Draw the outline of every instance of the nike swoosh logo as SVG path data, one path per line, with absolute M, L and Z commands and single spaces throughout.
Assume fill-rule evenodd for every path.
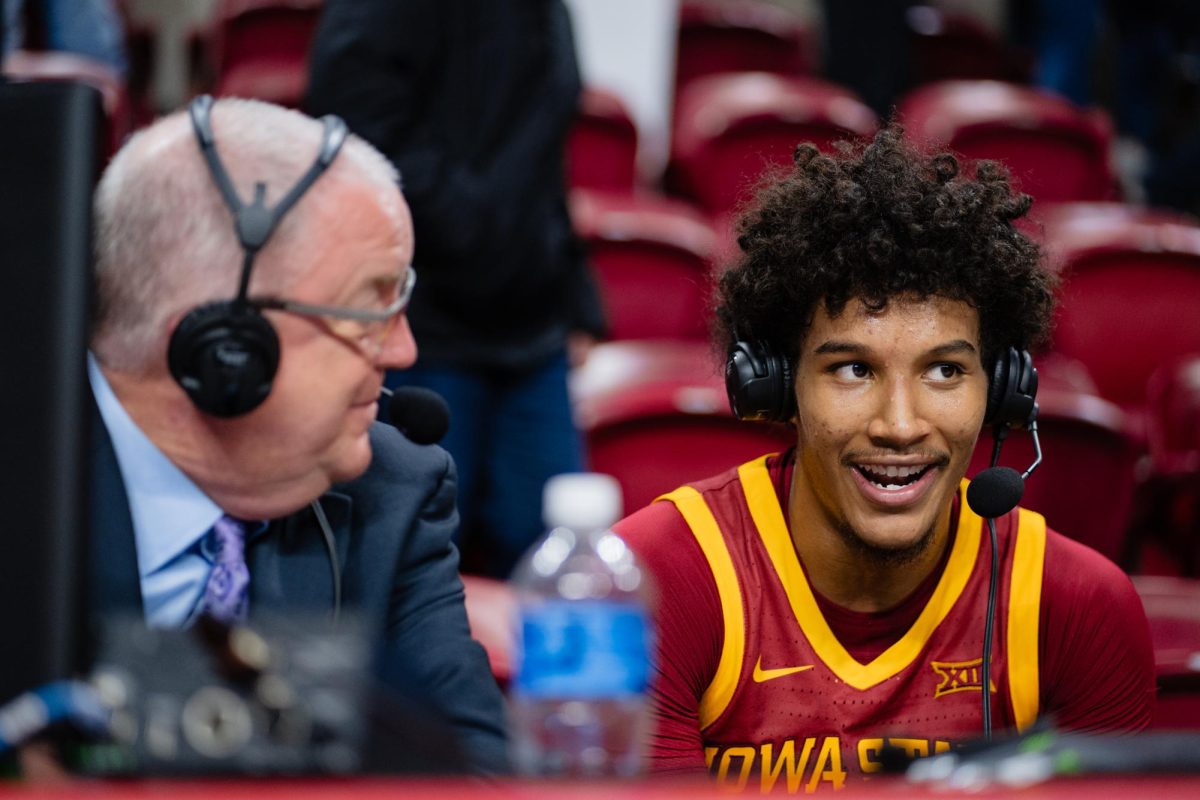
M 800 672 L 812 669 L 814 665 L 807 665 L 769 669 L 765 670 L 761 668 L 761 655 L 754 668 L 752 677 L 755 683 L 761 683 Z

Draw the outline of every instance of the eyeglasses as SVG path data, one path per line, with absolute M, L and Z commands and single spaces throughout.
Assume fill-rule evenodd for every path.
M 362 348 L 374 357 L 382 350 L 383 343 L 394 329 L 401 315 L 407 310 L 416 282 L 416 270 L 409 265 L 399 293 L 395 300 L 383 309 L 373 310 L 311 304 L 278 298 L 248 298 L 247 304 L 258 309 L 279 310 L 303 316 L 319 318 L 329 323 L 333 332 L 345 339 L 357 341 Z

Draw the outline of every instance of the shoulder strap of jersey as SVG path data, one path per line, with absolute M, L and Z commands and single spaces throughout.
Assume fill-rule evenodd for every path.
M 1011 571 L 1007 620 L 1006 647 L 1010 697 L 1012 702 L 1015 722 L 1019 733 L 1028 730 L 1037 719 L 1040 709 L 1039 644 L 1040 609 L 1046 538 L 1046 522 L 1040 514 L 1021 508 L 1019 512 L 1017 536 Z
M 715 722 L 727 708 L 738 685 L 745 654 L 745 620 L 743 599 L 733 561 L 716 520 L 700 492 L 689 486 L 684 486 L 659 498 L 673 502 L 690 528 L 705 556 L 716 583 L 721 604 L 723 624 L 723 640 L 721 653 L 715 673 L 699 704 L 699 722 L 702 731 Z

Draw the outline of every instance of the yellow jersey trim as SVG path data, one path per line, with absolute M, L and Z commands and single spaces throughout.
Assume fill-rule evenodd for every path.
M 773 485 L 762 458 L 739 467 L 739 473 L 752 517 L 787 595 L 795 618 L 814 651 L 836 676 L 849 686 L 864 691 L 893 677 L 911 665 L 921 652 L 932 634 L 957 602 L 973 570 L 980 547 L 982 521 L 965 502 L 966 479 L 961 482 L 959 522 L 954 544 L 945 569 L 926 607 L 905 635 L 870 663 L 863 664 L 854 659 L 835 636 L 821 612 L 799 561 Z
M 1036 721 L 1040 708 L 1039 646 L 1040 600 L 1043 579 L 1046 536 L 1046 522 L 1041 515 L 1022 508 L 1019 512 L 1019 525 L 1011 573 L 1006 634 L 1009 691 L 1013 706 L 1015 723 L 1019 732 L 1024 732 Z
M 660 498 L 670 500 L 681 513 L 703 551 L 716 582 L 721 604 L 724 632 L 721 654 L 712 680 L 702 696 L 699 707 L 699 722 L 702 731 L 718 719 L 728 706 L 738 685 L 745 653 L 745 621 L 742 596 L 732 560 L 715 518 L 700 493 L 690 486 L 684 486 Z

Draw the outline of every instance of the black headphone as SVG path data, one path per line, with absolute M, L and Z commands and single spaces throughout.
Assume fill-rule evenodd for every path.
M 186 314 L 173 331 L 168 348 L 169 371 L 198 409 L 210 415 L 226 418 L 246 414 L 267 398 L 279 363 L 279 340 L 271 323 L 246 299 L 253 260 L 284 216 L 338 155 L 348 133 L 345 123 L 334 115 L 323 117 L 324 131 L 318 154 L 310 168 L 273 208 L 265 207 L 266 184 L 256 183 L 254 201 L 248 205 L 240 199 L 217 153 L 211 121 L 213 97 L 206 95 L 198 97 L 188 107 L 193 130 L 211 175 L 234 219 L 234 228 L 244 255 L 238 292 L 232 300 L 218 301 L 199 306 Z
M 730 349 L 725 368 L 725 383 L 731 408 L 737 419 L 770 422 L 786 422 L 796 413 L 792 366 L 778 350 L 765 341 L 751 340 L 737 340 Z M 989 385 L 984 425 L 1026 428 L 1036 420 L 1038 409 L 1036 398 L 1038 379 L 1031 355 L 1026 351 L 1009 346 L 997 359 L 989 376 Z
M 733 414 L 740 420 L 767 422 L 787 422 L 797 413 L 793 389 L 794 379 L 792 365 L 775 348 L 763 340 L 739 340 L 730 347 L 725 368 L 725 385 Z

